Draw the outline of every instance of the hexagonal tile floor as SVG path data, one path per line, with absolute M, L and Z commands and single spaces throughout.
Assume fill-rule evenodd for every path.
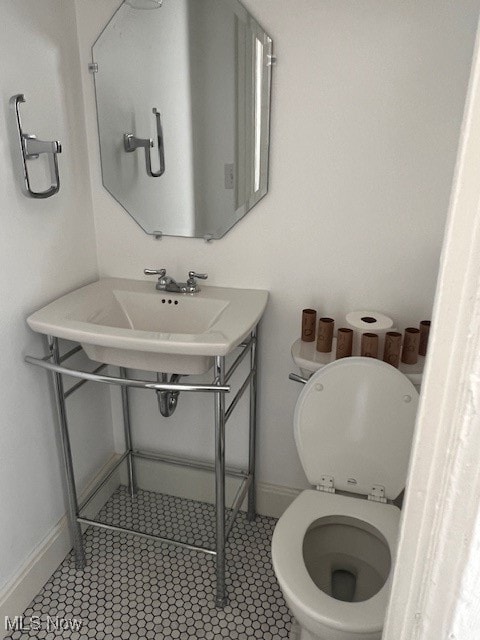
M 217 640 L 228 638 L 232 640 L 277 640 L 290 637 L 291 617 L 275 578 L 270 558 L 270 543 L 276 519 L 260 516 L 252 524 L 240 513 L 232 529 L 227 545 L 227 585 L 229 602 L 223 610 L 216 609 L 214 603 L 215 572 L 213 556 L 125 534 L 91 527 L 85 532 L 85 545 L 88 563 L 84 571 L 75 571 L 72 553 L 68 556 L 23 614 L 23 629 L 10 632 L 9 640 L 32 637 L 47 639 L 84 640 L 88 638 L 137 640 L 141 638 L 190 640 L 194 639 Z M 168 523 L 168 533 L 175 533 L 175 521 L 179 527 L 176 538 L 188 540 L 189 535 L 187 513 L 195 513 L 195 521 L 212 522 L 212 505 L 144 491 L 139 491 L 137 511 L 133 514 L 128 508 L 129 498 L 125 487 L 120 487 L 99 514 L 99 518 L 126 526 L 140 525 L 144 516 L 146 527 L 164 533 L 158 522 Z M 211 528 L 205 526 L 204 537 L 210 541 Z
M 190 544 L 215 549 L 215 508 L 213 504 L 190 499 L 180 499 L 174 496 L 141 489 L 132 500 L 126 487 L 122 485 L 96 516 L 95 519 L 105 523 L 137 530 Z M 226 522 L 228 526 L 231 510 L 226 508 Z

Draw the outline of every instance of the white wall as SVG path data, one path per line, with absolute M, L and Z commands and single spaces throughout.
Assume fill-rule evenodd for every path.
M 96 248 L 87 163 L 74 8 L 62 0 L 1 0 L 0 79 L 1 106 L 0 111 L 0 211 L 2 231 L 0 235 L 0 385 L 2 389 L 0 407 L 0 600 L 34 549 L 51 531 L 65 512 L 56 440 L 47 374 L 22 362 L 25 354 L 42 355 L 44 348 L 41 338 L 28 330 L 25 319 L 30 313 L 65 292 L 97 278 Z M 24 92 L 27 102 L 20 107 L 25 130 L 47 140 L 60 139 L 64 150 L 60 157 L 61 192 L 48 200 L 28 200 L 21 192 L 15 179 L 21 167 L 12 163 L 11 133 L 15 126 L 8 100 L 14 94 Z M 85 387 L 78 397 L 69 401 L 74 451 L 81 486 L 110 454 L 113 449 L 109 403 L 105 392 Z
M 259 457 L 259 480 L 290 486 L 306 485 L 293 442 L 292 415 L 300 387 L 286 378 L 291 370 L 290 345 L 299 336 L 301 308 L 311 306 L 338 319 L 354 308 L 372 308 L 391 314 L 402 327 L 430 317 L 443 232 L 471 58 L 479 1 L 438 3 L 431 0 L 365 0 L 355 3 L 345 0 L 245 0 L 245 4 L 272 37 L 279 60 L 273 78 L 271 178 L 269 195 L 222 240 L 208 245 L 201 240 L 166 238 L 159 242 L 143 234 L 101 186 L 92 77 L 88 73 L 89 48 L 119 1 L 76 0 L 100 274 L 140 278 L 144 267 L 167 267 L 172 276 L 181 278 L 190 267 L 209 273 L 209 284 L 270 289 L 271 297 L 262 328 Z M 212 432 L 206 399 L 196 412 L 190 399 L 182 398 L 175 418 L 160 421 L 153 399 L 144 394 L 134 402 L 134 415 L 140 440 L 171 450 L 206 450 Z M 239 447 L 242 441 L 235 425 L 229 425 L 227 439 Z

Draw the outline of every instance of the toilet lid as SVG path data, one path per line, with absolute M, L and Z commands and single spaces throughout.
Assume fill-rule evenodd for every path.
M 395 499 L 405 486 L 409 458 L 418 402 L 418 392 L 406 376 L 387 363 L 372 358 L 348 357 L 334 362 L 317 371 L 306 384 L 297 402 L 294 419 L 294 431 L 297 448 L 306 476 L 312 485 L 321 485 L 323 476 L 333 477 L 335 489 L 366 495 L 370 494 L 374 485 L 383 485 L 387 499 Z

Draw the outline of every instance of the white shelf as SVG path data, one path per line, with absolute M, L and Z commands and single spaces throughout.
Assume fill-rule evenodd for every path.
M 296 365 L 301 369 L 309 373 L 310 375 L 327 364 L 335 360 L 336 346 L 336 338 L 333 338 L 332 351 L 329 353 L 320 353 L 316 351 L 316 342 L 304 342 L 299 339 L 293 343 L 291 350 L 292 357 Z M 425 357 L 419 356 L 417 364 L 411 365 L 400 363 L 399 369 L 414 385 L 420 385 L 422 381 Z

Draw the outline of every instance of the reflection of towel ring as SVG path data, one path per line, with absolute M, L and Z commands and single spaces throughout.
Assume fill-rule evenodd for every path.
M 23 166 L 23 178 L 22 191 L 27 197 L 36 198 L 47 198 L 57 193 L 60 188 L 60 182 L 58 169 L 57 154 L 62 152 L 60 141 L 45 141 L 39 140 L 34 134 L 27 134 L 22 131 L 19 109 L 19 104 L 25 102 L 25 98 L 23 94 L 16 94 L 10 100 L 10 104 L 15 110 L 17 129 L 21 150 Z M 27 164 L 27 160 L 37 159 L 42 154 L 47 154 L 49 162 L 51 177 L 51 187 L 45 191 L 37 192 L 31 189 Z
M 154 113 L 156 120 L 158 153 L 159 155 L 160 169 L 156 172 L 152 171 L 150 147 L 151 149 L 154 145 L 153 139 L 143 139 L 135 137 L 133 133 L 128 133 L 124 134 L 124 147 L 126 152 L 132 152 L 139 148 L 144 148 L 145 152 L 146 168 L 147 174 L 151 177 L 160 177 L 164 174 L 165 170 L 164 145 L 163 140 L 163 133 L 161 123 L 161 116 L 157 109 L 153 108 L 152 112 Z

